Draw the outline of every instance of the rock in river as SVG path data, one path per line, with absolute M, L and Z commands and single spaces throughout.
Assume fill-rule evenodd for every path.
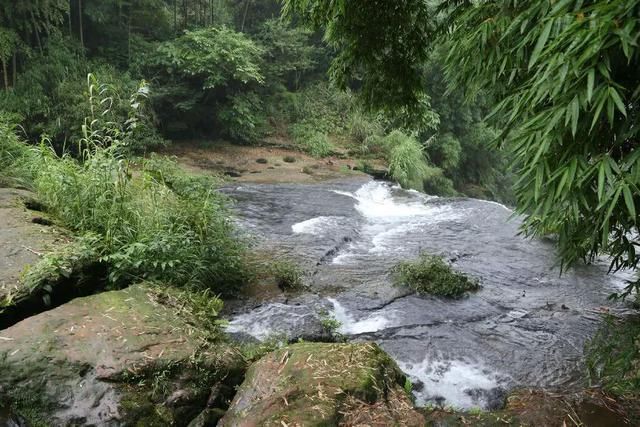
M 244 381 L 225 416 L 220 422 L 220 426 L 291 426 L 358 425 L 381 426 L 395 425 L 422 426 L 425 422 L 423 416 L 414 410 L 411 401 L 403 388 L 405 378 L 393 360 L 374 343 L 343 344 L 311 343 L 298 343 L 268 354 L 250 367 Z
M 11 408 L 32 425 L 185 425 L 203 413 L 221 413 L 233 392 L 233 387 L 240 382 L 245 369 L 244 360 L 236 350 L 212 337 L 182 304 L 176 304 L 167 291 L 160 291 L 148 285 L 136 285 L 125 290 L 109 292 L 77 299 L 59 307 L 22 321 L 0 333 L 0 402 L 9 402 Z

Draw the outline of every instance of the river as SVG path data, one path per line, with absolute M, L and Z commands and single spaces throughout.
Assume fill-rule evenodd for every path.
M 624 277 L 607 275 L 607 263 L 575 267 L 560 276 L 552 241 L 526 239 L 518 235 L 519 220 L 510 209 L 497 203 L 465 198 L 439 198 L 401 189 L 386 182 L 356 179 L 307 185 L 237 185 L 226 190 L 235 200 L 241 226 L 255 237 L 261 247 L 285 252 L 299 261 L 307 272 L 308 291 L 297 297 L 241 308 L 230 315 L 229 333 L 261 340 L 277 334 L 293 338 L 308 335 L 308 330 L 318 326 L 321 310 L 326 310 L 341 323 L 339 331 L 350 340 L 374 340 L 395 359 L 402 370 L 412 379 L 417 404 L 449 405 L 459 408 L 493 408 L 500 405 L 506 391 L 515 387 L 528 386 L 571 390 L 582 385 L 584 344 L 597 328 L 603 311 L 622 308 L 606 300 L 608 295 L 624 287 Z M 422 251 L 445 256 L 455 268 L 481 280 L 482 290 L 458 300 L 413 295 L 393 285 L 388 270 L 399 261 L 416 257 Z

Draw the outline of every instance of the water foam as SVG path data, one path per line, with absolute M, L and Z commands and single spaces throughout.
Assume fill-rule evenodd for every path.
M 394 241 L 419 230 L 426 226 L 445 221 L 455 220 L 461 217 L 464 213 L 448 205 L 439 206 L 426 203 L 430 200 L 438 197 L 402 190 L 400 187 L 377 181 L 373 181 L 365 184 L 353 193 L 333 190 L 338 194 L 353 198 L 357 202 L 355 208 L 366 221 L 361 234 L 367 241 L 352 245 L 344 252 L 335 258 L 332 263 L 340 265 L 347 264 L 354 259 L 355 253 L 368 253 L 376 255 L 383 254 L 392 246 L 397 247 Z
M 320 235 L 329 230 L 339 225 L 340 217 L 328 216 L 319 216 L 308 220 L 297 223 L 292 225 L 292 229 L 293 233 L 298 234 L 305 234 Z
M 295 306 L 278 303 L 272 303 L 261 307 L 251 312 L 237 316 L 230 321 L 226 327 L 226 332 L 231 333 L 242 333 L 247 334 L 258 340 L 262 341 L 273 336 L 283 336 L 288 337 L 295 336 L 306 321 L 312 319 L 313 315 L 307 307 L 301 306 Z
M 379 314 L 370 316 L 360 320 L 356 320 L 340 302 L 333 298 L 327 298 L 329 302 L 331 302 L 334 308 L 332 313 L 335 319 L 339 321 L 341 325 L 337 331 L 344 335 L 355 335 L 379 331 L 384 329 L 391 323 L 391 318 Z
M 436 403 L 440 404 L 444 401 L 448 405 L 462 409 L 468 409 L 476 407 L 487 408 L 490 392 L 499 387 L 498 375 L 480 365 L 468 363 L 460 360 L 440 361 L 431 362 L 428 358 L 419 363 L 409 363 L 398 360 L 398 366 L 415 382 L 420 381 L 424 388 L 414 392 L 417 404 L 422 405 L 429 403 Z

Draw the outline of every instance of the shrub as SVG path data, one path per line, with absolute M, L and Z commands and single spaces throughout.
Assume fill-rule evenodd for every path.
M 277 261 L 272 264 L 271 271 L 275 278 L 278 286 L 282 290 L 296 290 L 301 288 L 304 286 L 303 279 L 304 272 L 296 265 L 289 261 Z
M 445 176 L 443 172 L 439 167 L 427 166 L 425 175 L 423 178 L 423 189 L 425 193 L 433 195 L 446 196 L 455 196 L 457 193 L 451 180 Z
M 422 145 L 413 137 L 396 130 L 385 137 L 383 143 L 388 151 L 387 159 L 389 166 L 389 175 L 404 188 L 412 188 L 418 190 L 423 190 L 423 181 L 428 175 L 428 166 Z
M 453 298 L 459 297 L 470 291 L 474 291 L 480 288 L 477 280 L 472 279 L 461 273 L 456 272 L 440 257 L 422 253 L 418 259 L 411 261 L 402 261 L 392 269 L 395 285 L 407 286 L 415 291 L 419 294 L 429 294 Z
M 0 114 L 0 187 L 5 186 L 27 186 L 31 180 L 31 173 L 26 167 L 26 161 L 30 153 L 28 147 L 20 141 L 15 132 L 16 125 L 12 122 L 12 118 Z
M 80 164 L 69 156 L 58 157 L 44 145 L 39 148 L 38 162 L 40 171 L 35 179 L 34 186 L 38 196 L 49 212 L 60 220 L 64 225 L 82 235 L 88 233 L 99 236 L 99 255 L 110 267 L 109 280 L 112 285 L 119 286 L 144 279 L 161 281 L 178 286 L 187 286 L 227 293 L 243 283 L 246 276 L 243 265 L 244 246 L 236 237 L 225 198 L 213 189 L 215 183 L 205 177 L 191 178 L 181 173 L 176 165 L 167 160 L 143 162 L 138 173 L 132 173 L 132 164 L 117 155 L 116 146 L 105 149 L 97 148 L 92 152 L 85 152 L 84 162 Z
M 320 158 L 332 155 L 334 148 L 328 140 L 328 136 L 324 133 L 317 131 L 310 126 L 305 124 L 296 124 L 290 127 L 295 142 L 302 151 L 309 153 L 312 157 Z
M 640 334 L 640 319 L 636 318 L 622 320 L 607 316 L 606 320 L 592 340 L 588 342 L 586 348 L 587 358 L 586 362 L 591 381 L 602 386 L 608 391 L 620 396 L 637 396 L 640 391 L 640 373 L 637 368 L 640 363 L 640 342 L 638 338 Z
M 257 94 L 251 92 L 233 96 L 222 109 L 218 112 L 218 118 L 223 129 L 223 133 L 235 141 L 243 143 L 255 143 L 266 134 L 267 126 L 267 122 L 263 110 L 263 106 L 261 101 Z
M 204 176 L 194 177 L 185 175 L 172 160 L 152 157 L 136 165 L 123 156 L 127 149 L 124 129 L 135 125 L 135 117 L 129 119 L 127 125 L 100 121 L 104 113 L 95 112 L 96 119 L 85 121 L 82 158 L 81 162 L 67 154 L 59 155 L 43 141 L 27 158 L 27 170 L 33 171 L 33 188 L 46 209 L 64 225 L 82 236 L 91 236 L 92 246 L 100 260 L 107 265 L 109 272 L 108 281 L 114 286 L 125 286 L 134 281 L 155 280 L 172 285 L 211 290 L 220 293 L 230 293 L 246 281 L 248 273 L 244 265 L 245 247 L 231 221 L 227 198 L 215 190 L 217 183 L 213 178 Z M 95 105 L 107 105 L 103 100 L 95 100 Z
M 365 147 L 370 148 L 371 143 L 378 138 L 382 137 L 384 134 L 384 129 L 380 121 L 373 119 L 358 111 L 353 113 L 349 118 L 348 127 L 348 135 L 353 141 Z
M 285 156 L 283 159 L 284 162 L 288 163 L 292 163 L 296 162 L 296 158 L 292 156 Z

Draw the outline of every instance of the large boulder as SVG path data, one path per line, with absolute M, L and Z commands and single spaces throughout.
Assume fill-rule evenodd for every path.
M 31 200 L 32 194 L 23 190 L 0 188 L 0 328 L 10 326 L 14 318 L 19 320 L 28 312 L 37 312 L 39 307 L 44 305 L 42 290 L 35 290 L 24 281 L 24 274 L 29 268 L 40 260 L 41 256 L 69 241 L 58 228 L 41 224 L 47 221 L 38 214 L 25 208 L 25 200 Z
M 0 332 L 0 403 L 8 401 L 11 409 L 33 425 L 186 425 L 204 411 L 219 414 L 225 408 L 245 370 L 244 360 L 234 348 L 218 340 L 214 331 L 202 327 L 199 318 L 180 294 L 146 285 L 137 285 L 125 290 L 109 292 L 77 299 L 52 310 L 27 319 Z
M 424 426 L 424 418 L 413 409 L 412 402 L 403 388 L 405 378 L 393 360 L 376 345 L 371 343 L 346 344 L 300 343 L 289 346 L 268 354 L 250 367 L 245 380 L 232 402 L 228 411 L 220 422 L 219 426 L 290 426 L 351 425 L 386 426 L 399 425 Z

